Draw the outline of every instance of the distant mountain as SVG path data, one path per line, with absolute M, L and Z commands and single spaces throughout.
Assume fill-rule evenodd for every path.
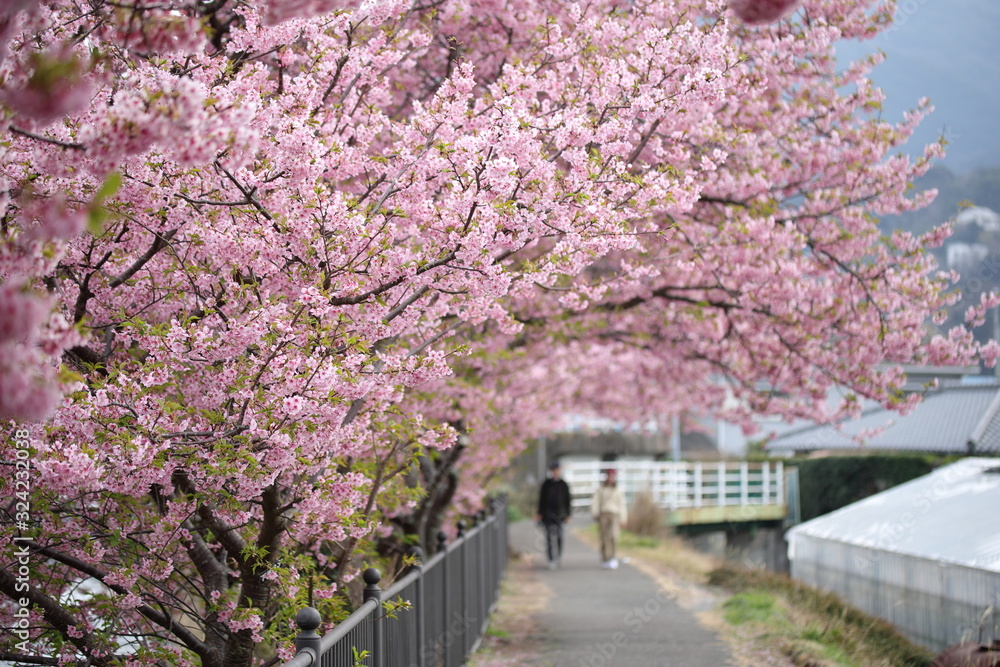
M 838 58 L 845 62 L 857 59 L 880 49 L 886 53 L 887 60 L 873 71 L 872 80 L 886 92 L 885 115 L 887 120 L 900 121 L 904 111 L 914 108 L 921 97 L 929 97 L 936 110 L 923 123 L 907 146 L 907 152 L 918 154 L 923 146 L 943 134 L 950 141 L 943 164 L 956 174 L 976 167 L 1000 166 L 1000 43 L 1000 3 L 996 0 L 899 0 L 895 25 L 874 40 L 862 43 L 845 41 L 838 45 Z
M 938 189 L 938 195 L 928 207 L 898 216 L 886 216 L 880 222 L 880 226 L 887 234 L 896 229 L 901 229 L 917 234 L 921 234 L 944 222 L 955 218 L 961 210 L 970 204 L 983 207 L 1000 212 L 1000 167 L 989 167 L 976 169 L 957 175 L 944 166 L 935 166 L 926 175 L 915 182 L 915 191 Z
M 955 220 L 953 235 L 942 246 L 933 251 L 941 268 L 956 268 L 962 276 L 955 288 L 960 295 L 959 300 L 948 309 L 949 317 L 944 329 L 964 323 L 965 309 L 978 303 L 982 292 L 1000 291 L 1000 198 L 1000 167 L 978 168 L 957 176 L 946 168 L 940 166 L 933 168 L 915 183 L 916 190 L 938 189 L 938 196 L 927 208 L 897 216 L 886 216 L 880 220 L 880 228 L 886 235 L 899 228 L 919 235 L 947 220 Z M 981 343 L 992 337 L 1000 338 L 1000 319 L 996 319 L 990 326 L 976 328 L 973 333 Z M 964 258 L 957 266 L 954 261 L 960 257 Z

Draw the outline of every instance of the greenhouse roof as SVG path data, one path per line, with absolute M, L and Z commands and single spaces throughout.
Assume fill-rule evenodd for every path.
M 789 557 L 794 559 L 795 537 L 808 536 L 931 560 L 951 563 L 1000 573 L 1000 526 L 995 519 L 996 510 L 1000 505 L 1000 459 L 984 458 L 966 458 L 918 478 L 794 527 L 788 531 Z

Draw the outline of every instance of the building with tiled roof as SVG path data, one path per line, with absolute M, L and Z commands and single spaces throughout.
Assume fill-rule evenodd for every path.
M 867 410 L 858 418 L 833 425 L 806 426 L 783 432 L 764 446 L 773 455 L 787 455 L 820 451 L 900 451 L 945 454 L 1000 454 L 1000 386 L 992 382 L 988 384 L 952 384 L 928 391 L 923 400 L 909 415 L 903 415 L 878 407 Z

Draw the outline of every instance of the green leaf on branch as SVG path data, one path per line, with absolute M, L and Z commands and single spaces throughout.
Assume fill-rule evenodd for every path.
M 87 224 L 89 232 L 94 235 L 100 234 L 103 230 L 105 220 L 110 216 L 104 205 L 105 201 L 116 194 L 120 188 L 122 183 L 122 179 L 121 174 L 116 171 L 109 174 L 97 192 L 92 202 L 88 205 L 87 212 Z

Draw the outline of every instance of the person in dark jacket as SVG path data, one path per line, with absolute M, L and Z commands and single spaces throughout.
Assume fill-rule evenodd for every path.
M 561 562 L 563 538 L 563 525 L 571 519 L 571 502 L 569 486 L 560 476 L 560 469 L 558 461 L 553 461 L 550 465 L 550 475 L 542 484 L 540 490 L 536 520 L 542 525 L 545 532 L 546 540 L 548 564 L 549 569 L 555 569 Z

